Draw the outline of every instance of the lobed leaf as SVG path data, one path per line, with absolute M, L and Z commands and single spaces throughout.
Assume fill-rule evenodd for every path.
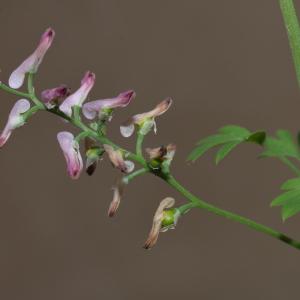
M 282 217 L 283 221 L 284 221 L 291 217 L 300 212 L 300 178 L 295 178 L 293 179 L 287 180 L 281 187 L 281 189 L 285 191 L 284 192 L 275 198 L 271 203 L 272 207 L 276 206 L 280 206 L 282 207 L 281 212 Z
M 223 127 L 218 130 L 218 134 L 210 136 L 199 141 L 197 144 L 196 148 L 192 151 L 188 157 L 188 161 L 195 161 L 206 152 L 212 148 L 219 146 L 221 147 L 217 152 L 215 160 L 217 165 L 221 161 L 238 145 L 243 142 L 251 142 L 259 144 L 263 144 L 266 136 L 265 132 L 261 131 L 252 133 L 247 129 L 236 125 L 228 125 Z
M 300 159 L 300 155 L 299 151 L 298 146 L 294 141 L 292 136 L 288 131 L 282 130 L 278 130 L 276 134 L 278 138 L 274 138 L 270 137 L 266 138 L 265 143 L 264 142 L 265 149 L 261 156 L 268 157 L 280 157 L 278 158 L 287 157 L 291 157 L 295 158 Z

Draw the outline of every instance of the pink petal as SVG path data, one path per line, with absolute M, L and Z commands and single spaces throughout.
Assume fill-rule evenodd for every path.
M 95 82 L 95 74 L 91 72 L 87 71 L 89 72 L 86 72 L 83 79 L 82 79 L 80 88 L 72 94 L 66 98 L 59 108 L 60 110 L 70 117 L 72 116 L 72 107 L 75 106 L 82 106 L 83 103 L 86 99 Z
M 57 138 L 66 160 L 67 164 L 67 169 L 69 176 L 73 179 L 78 179 L 80 175 L 83 168 L 83 163 L 81 155 L 79 151 L 79 147 L 78 143 L 74 140 L 74 135 L 68 132 L 61 132 L 57 134 Z
M 18 68 L 13 71 L 9 79 L 9 86 L 16 89 L 21 87 L 23 85 L 26 73 L 33 72 L 31 73 L 36 73 L 38 69 L 38 68 L 42 61 L 44 56 L 51 45 L 53 41 L 55 34 L 55 32 L 50 28 L 43 33 L 38 46 L 34 52 L 26 59 L 24 60 Z
M 97 100 L 90 102 L 87 103 L 83 105 L 83 113 L 87 119 L 93 119 L 100 113 L 102 109 L 109 108 L 111 109 L 119 107 L 126 107 L 136 95 L 134 91 L 133 90 L 129 90 L 129 91 L 124 92 L 113 98 Z
M 9 115 L 8 120 L 5 127 L 0 136 L 0 147 L 2 147 L 7 141 L 11 134 L 13 130 L 23 125 L 25 121 L 22 115 L 24 113 L 28 110 L 30 109 L 30 103 L 28 100 L 24 99 L 19 99 L 14 105 Z

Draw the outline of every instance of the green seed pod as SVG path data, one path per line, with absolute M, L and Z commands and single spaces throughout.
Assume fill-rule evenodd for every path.
M 177 223 L 180 216 L 180 211 L 176 208 L 171 208 L 173 209 L 165 210 L 163 213 L 163 217 L 162 221 L 161 226 L 162 231 L 165 231 L 169 229 L 174 229 Z

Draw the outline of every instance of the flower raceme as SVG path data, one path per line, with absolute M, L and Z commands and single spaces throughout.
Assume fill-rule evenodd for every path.
M 160 103 L 152 110 L 148 112 L 140 114 L 135 115 L 127 121 L 122 125 L 121 124 L 120 130 L 121 134 L 125 137 L 130 137 L 133 133 L 136 125 L 139 129 L 139 132 L 144 135 L 146 135 L 153 127 L 156 134 L 156 127 L 155 118 L 161 115 L 167 111 L 171 105 L 172 104 L 172 100 L 171 98 L 167 98 Z
M 134 99 L 136 95 L 134 91 L 133 90 L 129 90 L 129 91 L 124 92 L 113 98 L 108 99 L 104 99 L 92 101 L 84 104 L 82 110 L 83 114 L 87 119 L 91 120 L 97 117 L 101 120 L 105 115 L 105 111 L 120 107 L 124 108 L 125 107 L 130 103 L 132 99 Z
M 83 160 L 79 148 L 79 142 L 84 139 L 85 143 L 85 170 L 88 175 L 92 175 L 95 171 L 98 163 L 102 158 L 103 154 L 107 154 L 113 166 L 123 173 L 128 174 L 117 180 L 113 188 L 113 197 L 108 210 L 108 216 L 113 217 L 116 213 L 121 201 L 125 186 L 135 177 L 148 172 L 152 172 L 156 174 L 167 174 L 170 163 L 174 155 L 176 147 L 172 144 L 151 149 L 145 149 L 149 156 L 149 160 L 145 160 L 142 153 L 132 154 L 112 144 L 106 137 L 106 120 L 110 121 L 115 108 L 125 108 L 137 96 L 133 90 L 123 92 L 114 97 L 84 103 L 95 83 L 95 74 L 87 70 L 81 81 L 80 87 L 72 94 L 66 85 L 62 85 L 42 91 L 39 99 L 35 94 L 32 77 L 28 76 L 28 94 L 18 92 L 27 96 L 33 103 L 32 109 L 29 101 L 25 99 L 18 100 L 13 107 L 9 115 L 7 123 L 0 136 L 0 148 L 4 145 L 10 136 L 13 130 L 25 124 L 28 118 L 39 110 L 49 111 L 61 117 L 83 130 L 76 137 L 70 132 L 64 131 L 57 133 L 57 139 L 66 161 L 68 175 L 73 179 L 79 179 L 83 169 Z M 51 45 L 55 35 L 54 31 L 50 28 L 44 32 L 36 49 L 11 75 L 9 79 L 9 85 L 13 90 L 22 87 L 26 75 L 36 73 L 47 51 Z M 180 208 L 170 209 L 174 204 L 174 198 L 166 198 L 160 204 L 155 214 L 151 231 L 144 247 L 147 249 L 153 247 L 157 240 L 159 233 L 175 226 L 181 213 Z M 155 119 L 167 111 L 172 103 L 172 98 L 167 98 L 161 102 L 151 111 L 135 115 L 128 121 L 120 127 L 121 134 L 126 137 L 132 136 L 136 126 L 140 135 L 145 135 L 153 128 L 156 133 Z M 134 168 L 134 162 L 125 159 L 130 155 L 137 161 L 142 162 L 143 168 L 131 173 Z M 84 114 L 86 119 L 91 120 L 90 124 L 84 124 L 79 114 Z M 76 106 L 76 110 L 73 115 L 73 110 Z
M 79 144 L 74 138 L 73 134 L 72 134 L 68 132 L 59 132 L 57 135 L 57 139 L 65 157 L 67 165 L 67 171 L 69 175 L 72 179 L 78 179 L 80 175 L 83 168 L 83 163 L 81 155 L 79 149 Z
M 11 88 L 18 89 L 23 85 L 26 73 L 36 73 L 47 51 L 51 45 L 54 39 L 55 33 L 53 29 L 50 28 L 45 31 L 41 37 L 40 41 L 35 51 L 24 61 L 21 64 L 18 68 L 14 70 L 9 79 L 9 85 Z
M 0 136 L 0 147 L 2 147 L 7 141 L 11 134 L 13 130 L 25 124 L 25 119 L 23 115 L 21 114 L 23 114 L 30 109 L 30 102 L 25 99 L 21 99 L 16 102 L 11 111 L 9 115 L 8 120 L 5 127 Z
M 87 71 L 82 79 L 80 88 L 72 94 L 67 97 L 59 107 L 60 110 L 70 117 L 72 116 L 72 107 L 77 106 L 81 107 L 83 103 L 86 99 L 90 91 L 93 87 L 95 82 L 95 74 L 89 71 Z

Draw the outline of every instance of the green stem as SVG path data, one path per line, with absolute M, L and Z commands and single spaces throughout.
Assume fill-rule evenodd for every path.
M 174 177 L 169 174 L 163 173 L 158 175 L 157 173 L 153 172 L 154 174 L 159 176 L 180 193 L 191 202 L 186 204 L 181 207 L 182 214 L 186 212 L 191 208 L 196 207 L 206 210 L 215 214 L 243 224 L 257 231 L 262 232 L 286 243 L 295 248 L 300 249 L 300 243 L 279 232 L 241 216 L 214 206 L 200 199 L 191 193 L 180 184 Z M 65 119 L 77 127 L 82 130 L 82 134 L 89 135 L 103 144 L 108 144 L 125 152 L 126 157 L 139 163 L 143 168 L 129 175 L 129 181 L 135 177 L 150 171 L 144 158 L 139 154 L 135 154 L 121 148 L 108 139 L 106 136 L 101 135 L 83 123 L 80 118 L 70 118 L 57 109 L 46 109 L 45 107 L 34 94 L 34 90 L 32 84 L 33 77 L 29 76 L 28 88 L 30 93 L 28 98 L 37 103 L 30 111 L 29 115 L 31 115 L 38 110 L 45 110 L 61 117 Z M 11 93 L 16 94 L 8 89 L 0 85 L 0 88 Z M 142 139 L 138 144 L 142 145 Z
M 26 93 L 18 91 L 14 89 L 13 89 L 1 82 L 0 83 L 0 89 L 1 89 L 11 94 L 13 94 L 20 97 L 30 99 L 30 95 Z
M 284 22 L 287 32 L 290 46 L 297 77 L 297 79 L 299 87 L 300 87 L 300 29 L 295 8 L 293 2 L 293 0 L 279 0 L 279 3 Z
M 285 164 L 298 176 L 300 176 L 300 171 L 289 159 L 285 157 L 281 157 L 280 160 Z
M 34 78 L 35 74 L 33 73 L 28 73 L 28 79 L 27 84 L 28 92 L 30 96 L 30 98 L 34 103 L 35 105 L 41 109 L 45 109 L 45 107 L 43 103 L 37 98 L 35 94 L 34 83 Z
M 205 202 L 194 195 L 182 186 L 173 176 L 169 176 L 166 180 L 167 183 L 181 193 L 185 197 L 192 202 L 194 206 L 208 211 L 215 214 L 226 218 L 245 225 L 255 230 L 266 234 L 274 238 L 286 243 L 291 246 L 297 249 L 300 249 L 300 242 L 297 241 L 285 235 L 280 232 L 251 220 L 229 211 L 224 210 Z
M 133 172 L 128 175 L 123 177 L 123 181 L 127 184 L 132 180 L 138 176 L 145 174 L 149 172 L 149 169 L 147 168 L 142 168 L 140 169 L 139 169 Z
M 136 153 L 137 155 L 142 157 L 143 156 L 142 151 L 142 147 L 143 141 L 145 136 L 138 131 L 137 135 L 136 146 Z

